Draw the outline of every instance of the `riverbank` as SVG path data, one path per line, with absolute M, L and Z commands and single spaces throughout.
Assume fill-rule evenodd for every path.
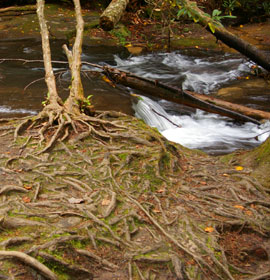
M 250 279 L 249 275 L 260 275 L 268 272 L 270 262 L 268 253 L 270 248 L 268 219 L 269 191 L 263 187 L 260 182 L 251 176 L 252 168 L 241 164 L 235 157 L 225 158 L 226 164 L 217 157 L 210 157 L 201 152 L 189 150 L 166 140 L 155 130 L 134 118 L 116 113 L 101 113 L 100 117 L 104 123 L 110 122 L 115 132 L 105 131 L 110 136 L 110 140 L 89 137 L 81 142 L 74 134 L 70 141 L 60 142 L 48 153 L 37 154 L 42 149 L 37 140 L 38 132 L 35 128 L 28 130 L 13 143 L 14 131 L 20 120 L 1 120 L 0 154 L 0 177 L 2 184 L 0 191 L 0 219 L 1 231 L 0 240 L 1 276 L 36 280 L 39 274 L 49 279 L 113 279 L 182 279 L 203 279 L 219 277 L 223 279 Z M 48 273 L 28 260 L 16 256 L 14 252 L 22 252 L 35 258 L 40 264 L 48 268 L 53 277 L 49 278 Z M 8 259 L 3 258 L 3 253 L 10 254 Z
M 201 152 L 184 148 L 165 139 L 155 130 L 135 118 L 114 112 L 96 112 L 95 136 L 80 140 L 80 133 L 84 133 L 84 126 L 78 122 L 70 138 L 63 141 L 59 140 L 53 148 L 45 153 L 40 153 L 57 128 L 57 123 L 53 123 L 43 142 L 39 142 L 39 127 L 28 128 L 23 134 L 14 139 L 16 129 L 22 120 L 0 120 L 0 229 L 0 277 L 33 280 L 43 277 L 49 279 L 120 279 L 237 279 L 261 279 L 269 277 L 269 252 L 270 248 L 269 233 L 269 182 L 260 176 L 253 176 L 258 165 L 265 174 L 269 174 L 269 141 L 264 144 L 263 155 L 257 149 L 251 162 L 244 159 L 242 151 L 225 157 L 210 157 Z M 60 28 L 56 28 L 59 24 L 52 12 L 51 21 L 57 30 L 51 29 L 51 34 L 63 34 L 65 16 Z M 13 25 L 14 31 L 26 37 L 25 31 Z M 101 35 L 96 34 L 96 38 L 90 37 L 98 44 L 102 44 Z M 125 41 L 126 48 L 133 47 L 135 43 Z M 72 37 L 61 37 L 68 43 L 72 42 Z M 32 32 L 38 36 L 38 31 L 32 25 Z M 67 24 L 74 25 L 73 17 Z M 31 22 L 36 25 L 34 17 Z M 6 32 L 7 40 L 10 32 Z
M 83 12 L 85 23 L 85 28 L 84 45 L 119 45 L 126 46 L 129 51 L 133 54 L 138 54 L 144 51 L 150 51 L 161 50 L 168 51 L 186 48 L 198 48 L 215 50 L 220 51 L 233 51 L 220 42 L 216 42 L 216 38 L 199 25 L 191 22 L 177 22 L 171 23 L 169 35 L 168 28 L 164 26 L 159 20 L 147 19 L 131 13 L 126 13 L 122 20 L 113 31 L 106 32 L 98 27 L 101 10 L 84 10 Z M 0 39 L 5 40 L 31 38 L 40 39 L 39 28 L 37 17 L 34 10 L 35 6 L 25 6 L 21 12 L 13 13 L 4 13 L 0 14 Z M 46 7 L 46 15 L 50 29 L 50 34 L 52 39 L 64 40 L 71 45 L 75 34 L 75 20 L 73 11 L 70 6 L 62 6 L 49 3 Z M 228 27 L 229 30 L 258 47 L 266 50 L 270 50 L 270 22 L 241 25 L 237 27 Z

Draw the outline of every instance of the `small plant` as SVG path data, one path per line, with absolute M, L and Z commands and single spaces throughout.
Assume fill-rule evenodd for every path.
M 230 15 L 231 17 L 232 13 L 236 7 L 240 5 L 238 1 L 236 0 L 224 0 L 224 2 L 222 6 L 225 8 L 225 13 Z
M 263 2 L 262 5 L 266 15 L 269 16 L 270 16 L 270 3 L 268 2 Z
M 94 107 L 91 102 L 91 99 L 93 95 L 88 95 L 81 103 L 80 105 L 81 109 L 82 112 L 88 115 L 93 115 L 94 113 Z
M 45 101 L 44 99 L 44 101 L 42 101 L 42 106 L 44 107 L 49 103 L 49 99 L 50 95 L 48 91 Z
M 86 105 L 87 106 L 91 106 L 91 99 L 93 95 L 88 95 L 84 101 Z
M 110 31 L 110 35 L 111 34 L 116 37 L 117 37 L 117 40 L 118 38 L 120 44 L 124 46 L 125 45 L 127 44 L 127 37 L 131 36 L 130 35 L 130 32 L 126 27 L 122 26 L 118 27 L 120 28 Z
M 219 22 L 223 19 L 226 18 L 236 18 L 236 16 L 228 15 L 221 15 L 222 12 L 220 10 L 216 9 L 214 10 L 213 10 L 211 18 L 216 21 Z

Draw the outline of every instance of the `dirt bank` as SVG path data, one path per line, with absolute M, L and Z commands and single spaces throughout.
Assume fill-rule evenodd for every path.
M 120 279 L 250 279 L 267 279 L 270 275 L 269 207 L 270 203 L 269 191 L 260 179 L 253 176 L 255 170 L 254 161 L 249 162 L 233 154 L 222 158 L 208 156 L 201 152 L 189 150 L 166 140 L 156 131 L 135 118 L 114 112 L 96 112 L 94 126 L 97 134 L 80 141 L 84 126 L 78 122 L 70 139 L 60 140 L 49 152 L 40 153 L 56 129 L 57 124 L 53 124 L 42 143 L 38 129 L 29 127 L 24 134 L 14 138 L 18 124 L 23 120 L 0 120 L 0 278 L 32 280 L 41 279 Z M 65 16 L 58 6 L 58 18 L 53 10 L 49 18 L 55 29 L 51 29 L 52 37 L 61 34 L 68 40 L 73 40 L 69 27 L 74 25 L 74 18 Z M 17 26 L 8 21 L 2 22 L 1 38 L 13 39 L 14 34 L 25 36 L 38 36 L 37 23 L 34 15 L 26 15 L 32 18 L 28 34 L 17 21 Z M 96 42 L 109 36 L 99 29 L 91 28 L 85 32 L 96 32 Z M 196 30 L 191 29 L 187 33 L 192 36 Z M 121 43 L 134 44 L 132 39 Z M 253 157 L 258 161 L 258 154 Z
M 189 150 L 166 140 L 156 131 L 134 118 L 122 115 L 102 113 L 96 116 L 106 122 L 111 122 L 112 128 L 106 132 L 111 139 L 88 138 L 83 141 L 76 140 L 76 134 L 69 142 L 59 143 L 50 153 L 38 154 L 42 147 L 37 141 L 38 131 L 30 129 L 13 144 L 13 134 L 18 121 L 1 121 L 0 153 L 0 178 L 1 182 L 0 195 L 1 230 L 0 241 L 0 270 L 1 276 L 19 279 L 39 279 L 40 274 L 51 280 L 42 269 L 21 258 L 11 255 L 6 259 L 6 254 L 22 252 L 36 259 L 41 264 L 46 266 L 57 279 L 86 279 L 179 279 L 251 279 L 250 275 L 258 275 L 269 272 L 269 208 L 270 203 L 269 192 L 257 180 L 250 176 L 251 169 L 231 159 L 225 165 L 217 158 L 211 157 L 199 152 Z
M 122 22 L 111 32 L 106 32 L 98 27 L 99 17 L 101 10 L 84 10 L 83 13 L 85 21 L 85 32 L 84 45 L 91 45 L 101 44 L 106 45 L 113 45 L 117 44 L 124 45 L 134 54 L 139 53 L 145 50 L 169 50 L 185 48 L 193 48 L 214 49 L 224 51 L 233 51 L 215 39 L 211 34 L 195 23 L 175 22 L 171 24 L 170 40 L 168 36 L 168 28 L 163 26 L 163 24 L 157 20 L 140 17 L 136 14 L 128 13 L 122 18 Z M 29 11 L 25 7 L 22 12 L 15 15 L 11 13 L 4 13 L 0 14 L 0 39 L 5 40 L 27 38 L 33 38 L 40 39 L 39 28 L 37 18 L 32 6 L 29 6 Z M 51 4 L 46 6 L 46 15 L 50 29 L 50 34 L 52 38 L 64 40 L 71 43 L 75 34 L 75 22 L 73 10 L 68 6 L 60 6 Z M 249 24 L 228 29 L 258 47 L 266 50 L 270 50 L 270 22 L 256 24 Z

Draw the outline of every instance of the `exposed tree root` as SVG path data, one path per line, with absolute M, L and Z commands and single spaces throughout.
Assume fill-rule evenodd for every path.
M 0 159 L 1 166 L 0 175 L 4 187 L 0 188 L 1 238 L 0 246 L 4 247 L 12 246 L 33 257 L 37 256 L 49 269 L 53 263 L 57 268 L 56 273 L 71 279 L 75 273 L 97 277 L 103 273 L 112 273 L 104 279 L 111 279 L 120 273 L 119 279 L 148 279 L 165 277 L 169 279 L 249 279 L 250 275 L 255 279 L 262 279 L 268 276 L 269 259 L 266 248 L 270 245 L 269 234 L 270 197 L 268 192 L 257 181 L 231 166 L 225 167 L 217 160 L 195 152 L 191 152 L 162 138 L 158 133 L 132 118 L 121 114 L 97 112 L 95 116 L 83 116 L 82 121 L 69 114 L 70 120 L 60 114 L 47 126 L 50 121 L 48 117 L 32 119 L 17 132 L 17 141 L 9 148 L 12 154 L 4 154 Z M 2 140 L 8 142 L 13 137 L 7 134 Z M 89 133 L 87 137 L 79 139 L 85 132 Z M 24 271 L 26 279 L 33 279 Z M 22 268 L 17 267 L 17 272 L 22 272 Z M 50 141 L 54 135 L 56 140 Z
M 56 275 L 44 265 L 38 261 L 34 258 L 22 252 L 14 251 L 0 251 L 0 257 L 13 258 L 17 259 L 21 261 L 27 265 L 30 266 L 36 270 L 41 274 L 47 279 L 52 280 L 56 280 L 58 279 Z

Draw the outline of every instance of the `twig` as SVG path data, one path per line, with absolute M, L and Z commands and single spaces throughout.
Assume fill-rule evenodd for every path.
M 267 279 L 265 278 L 270 277 L 270 272 L 269 272 L 259 275 L 256 276 L 248 279 L 249 280 L 254 280 Z
M 181 128 L 181 125 L 179 125 L 175 123 L 168 118 L 162 114 L 158 112 L 154 109 L 151 107 L 150 107 L 153 112 L 158 115 L 162 117 L 175 126 L 179 128 Z
M 40 78 L 33 81 L 28 84 L 24 87 L 23 91 L 25 91 L 33 84 L 40 81 L 45 79 L 45 77 L 41 78 Z
M 116 265 L 112 263 L 107 260 L 100 257 L 95 254 L 94 253 L 87 250 L 80 249 L 76 249 L 76 252 L 80 254 L 88 257 L 94 259 L 99 262 L 103 265 L 104 265 L 110 268 L 116 270 L 114 269 L 118 269 L 120 268 Z
M 116 205 L 116 193 L 114 192 L 112 192 L 112 196 L 109 204 L 105 211 L 105 213 L 103 215 L 104 218 L 108 217 L 112 212 L 115 209 Z
M 128 263 L 128 268 L 129 280 L 133 280 L 132 273 L 132 265 L 130 260 Z

